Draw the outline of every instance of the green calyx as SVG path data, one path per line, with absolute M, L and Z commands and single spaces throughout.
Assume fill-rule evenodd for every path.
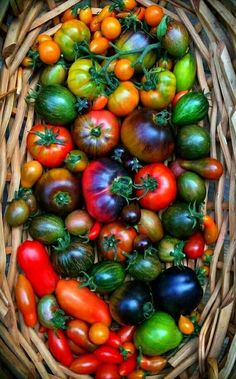
M 57 309 L 53 317 L 50 321 L 53 323 L 54 329 L 55 330 L 57 331 L 59 329 L 67 329 L 66 321 L 70 319 L 70 317 L 68 316 L 66 316 L 64 311 L 60 309 Z
M 113 234 L 111 234 L 109 235 L 105 237 L 104 236 L 104 240 L 102 244 L 105 251 L 107 252 L 111 250 L 114 250 L 115 253 L 117 250 L 117 245 L 120 240 L 115 238 L 115 235 Z
M 119 195 L 123 197 L 128 201 L 129 200 L 131 195 L 132 195 L 133 189 L 133 183 L 131 178 L 126 176 L 122 176 L 124 177 L 119 177 L 114 179 L 111 186 L 110 191 L 115 194 Z
M 143 189 L 145 193 L 146 194 L 141 196 L 144 197 L 148 192 L 152 192 L 156 190 L 158 187 L 157 180 L 153 177 L 149 175 L 148 175 L 144 178 L 143 176 L 141 179 L 141 184 L 134 184 L 134 188 L 139 190 L 142 189 Z
M 97 287 L 95 283 L 94 284 L 94 280 L 93 276 L 89 276 L 86 272 L 82 271 L 81 274 L 83 277 L 84 275 L 85 280 L 81 282 L 80 286 L 78 287 L 80 288 L 89 287 L 90 290 L 94 292 L 96 291 Z
M 99 126 L 93 128 L 90 133 L 91 136 L 96 137 L 100 137 L 101 135 L 101 125 L 97 125 Z
M 66 205 L 70 203 L 71 199 L 70 194 L 69 196 L 68 192 L 59 191 L 54 197 L 54 200 L 58 207 Z
M 17 200 L 22 199 L 27 200 L 28 196 L 33 194 L 33 192 L 31 188 L 27 188 L 19 187 L 21 188 L 17 191 L 15 191 L 14 196 L 14 200 Z
M 170 252 L 170 256 L 174 257 L 174 262 L 173 260 L 174 265 L 178 266 L 182 266 L 182 262 L 186 257 L 185 253 L 183 252 L 183 248 L 185 244 L 185 242 L 183 241 L 181 241 L 176 244 L 173 252 Z
M 157 125 L 164 126 L 168 125 L 170 118 L 170 112 L 166 111 L 168 110 L 164 110 L 158 113 L 154 116 L 154 121 Z
M 30 104 L 35 102 L 39 95 L 41 90 L 41 85 L 37 84 L 36 88 L 33 90 L 34 89 L 30 89 L 28 94 L 25 98 L 26 102 Z
M 167 29 L 167 25 L 170 18 L 169 17 L 165 15 L 162 19 L 159 25 L 158 24 L 157 33 L 157 37 L 161 42 L 162 38 L 165 36 Z
M 64 163 L 70 164 L 74 164 L 80 161 L 81 160 L 81 156 L 78 154 L 73 153 L 69 153 L 67 157 L 64 161 Z
M 192 205 L 190 202 L 188 209 L 190 214 L 190 218 L 192 219 L 193 223 L 193 229 L 196 226 L 198 221 L 201 223 L 202 223 L 203 217 L 204 217 L 202 213 L 198 211 L 197 212 L 196 203 L 195 201 Z
M 54 132 L 52 128 L 47 128 L 45 125 L 45 129 L 44 132 L 35 131 L 31 131 L 28 133 L 38 136 L 39 138 L 36 142 L 37 145 L 49 146 L 53 144 L 64 145 L 64 141 L 58 137 L 60 133 L 59 129 L 55 131 Z
M 89 101 L 85 98 L 77 97 L 76 107 L 78 114 L 82 114 L 85 109 L 86 111 L 89 107 Z
M 198 280 L 202 287 L 203 286 L 206 284 L 206 276 L 204 268 L 200 267 L 198 268 L 197 268 L 195 272 L 196 272 L 196 275 Z
M 65 232 L 63 236 L 63 237 L 58 238 L 56 242 L 56 245 L 53 245 L 53 250 L 54 250 L 59 253 L 60 252 L 65 251 L 69 246 L 71 242 L 71 238 L 69 233 L 67 232 Z

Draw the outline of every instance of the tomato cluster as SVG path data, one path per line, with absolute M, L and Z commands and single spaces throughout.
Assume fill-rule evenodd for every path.
M 198 320 L 192 313 L 200 303 L 203 294 L 202 279 L 208 275 L 214 245 L 218 236 L 218 228 L 212 217 L 200 211 L 206 196 L 206 180 L 216 180 L 222 175 L 223 167 L 219 161 L 210 157 L 210 136 L 207 129 L 196 124 L 207 116 L 209 104 L 205 94 L 193 90 L 196 77 L 196 59 L 189 49 L 190 39 L 186 27 L 180 22 L 168 19 L 159 5 L 141 7 L 133 0 L 114 0 L 94 16 L 84 0 L 66 11 L 61 17 L 62 27 L 52 36 L 41 34 L 22 64 L 26 67 L 41 67 L 39 87 L 28 95 L 26 100 L 35 104 L 35 110 L 43 121 L 33 126 L 27 136 L 27 149 L 31 158 L 21 166 L 21 187 L 7 206 L 5 216 L 9 226 L 14 227 L 24 224 L 31 238 L 23 242 L 17 249 L 17 262 L 23 273 L 18 276 L 15 290 L 17 305 L 28 327 L 39 325 L 39 331 L 46 335 L 48 347 L 55 359 L 78 374 L 92 374 L 97 379 L 141 378 L 160 371 L 168 364 L 164 354 L 179 346 L 184 336 L 198 333 Z M 184 260 L 197 260 L 195 271 L 184 264 Z

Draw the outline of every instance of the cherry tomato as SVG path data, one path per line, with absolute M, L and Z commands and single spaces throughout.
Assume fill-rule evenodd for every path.
M 97 357 L 93 354 L 83 354 L 74 360 L 70 367 L 70 369 L 74 372 L 78 374 L 92 374 L 96 372 L 101 363 Z
M 31 161 L 26 162 L 22 165 L 21 172 L 21 183 L 22 187 L 27 188 L 31 188 L 38 180 L 41 176 L 43 172 L 43 168 L 40 162 L 36 161 L 37 160 L 33 160 Z
M 115 348 L 119 349 L 121 346 L 121 340 L 117 333 L 117 332 L 110 330 L 109 332 L 109 336 L 107 342 L 106 340 L 106 345 L 108 345 Z
M 92 19 L 92 20 L 89 25 L 89 27 L 91 31 L 91 32 L 95 32 L 100 30 L 101 28 L 101 24 L 98 20 L 98 16 L 94 16 Z
M 152 5 L 148 7 L 147 7 L 145 11 L 145 15 L 144 18 L 146 22 L 149 26 L 154 27 L 158 25 L 161 21 L 164 15 L 163 9 L 160 6 L 156 5 Z
M 61 51 L 59 46 L 55 41 L 49 40 L 50 41 L 41 42 L 38 48 L 39 56 L 41 61 L 46 64 L 52 64 L 56 63 L 59 59 L 61 54 Z
M 22 63 L 21 63 L 23 67 L 28 68 L 32 68 L 34 65 L 34 61 L 31 57 L 27 56 L 22 60 Z
M 121 25 L 119 21 L 114 17 L 107 17 L 102 21 L 101 26 L 101 30 L 103 35 L 110 40 L 116 39 L 121 33 Z
M 123 8 L 128 10 L 132 10 L 137 6 L 137 2 L 134 0 L 124 0 L 122 1 L 123 5 Z
M 30 214 L 30 209 L 28 205 L 24 199 L 20 198 L 21 199 L 13 199 L 7 206 L 5 215 L 7 223 L 11 226 L 14 227 L 24 224 L 28 219 Z
M 99 96 L 93 100 L 91 109 L 95 111 L 104 109 L 106 106 L 108 102 L 108 97 L 105 95 L 101 95 Z
M 130 342 L 125 342 L 122 346 L 121 351 L 122 355 L 126 358 L 128 358 L 133 355 L 136 351 L 136 347 L 135 347 L 134 343 Z
M 70 171 L 74 173 L 78 173 L 84 171 L 87 166 L 89 163 L 87 155 L 82 151 L 80 150 L 71 150 L 66 156 L 66 157 L 64 161 L 66 168 Z
M 109 47 L 109 41 L 108 39 L 103 37 L 98 37 L 100 38 L 93 39 L 90 43 L 89 47 L 91 52 L 95 54 L 102 54 L 106 52 L 106 51 Z
M 67 9 L 63 14 L 61 19 L 62 23 L 63 23 L 70 20 L 78 18 L 77 17 L 77 10 L 76 8 L 76 13 L 73 9 L 72 7 L 71 9 Z
M 63 330 L 57 329 L 59 330 L 55 331 L 52 329 L 48 329 L 48 343 L 49 349 L 54 357 L 61 363 L 65 366 L 68 367 L 72 364 L 73 360 L 72 352 L 71 351 L 67 339 L 62 331 Z
M 98 21 L 98 22 L 102 22 L 104 19 L 113 15 L 114 15 L 114 13 L 111 8 L 110 5 L 106 5 L 106 6 L 102 8 L 101 12 L 96 16 Z
M 104 363 L 99 366 L 99 368 L 96 373 L 95 379 L 120 379 L 121 377 L 119 373 L 117 365 L 112 364 L 108 364 Z
M 145 377 L 146 376 L 144 371 L 140 369 L 136 369 L 138 370 L 135 370 L 128 375 L 127 378 L 128 379 L 144 379 Z
M 165 357 L 159 356 L 146 356 L 142 355 L 140 362 L 140 368 L 141 368 L 146 371 L 151 372 L 161 371 L 165 367 L 167 363 L 167 359 Z
M 115 66 L 114 72 L 117 78 L 123 81 L 125 81 L 131 79 L 134 74 L 135 71 L 130 60 L 128 59 L 119 59 Z
M 92 22 L 93 18 L 92 11 L 90 7 L 86 7 L 86 8 L 80 10 L 79 15 L 79 17 L 80 21 L 84 22 L 87 26 L 88 25 Z
M 179 329 L 183 334 L 188 335 L 192 334 L 194 331 L 194 325 L 192 321 L 188 318 L 185 316 L 181 315 L 179 319 L 178 324 Z
M 142 7 L 138 7 L 133 14 L 133 16 L 137 18 L 138 20 L 142 21 L 144 19 L 146 8 Z
M 109 328 L 104 324 L 100 322 L 96 323 L 95 323 L 90 327 L 89 332 L 89 337 L 92 342 L 97 345 L 101 345 L 105 343 L 108 340 L 109 336 Z
M 87 351 L 73 342 L 72 340 L 68 339 L 68 343 L 70 348 L 72 352 L 73 353 L 77 355 L 83 354 L 87 353 Z
M 108 102 L 108 109 L 117 116 L 125 116 L 130 114 L 137 106 L 139 102 L 139 92 L 135 86 L 131 81 L 125 81 L 120 83 L 120 84 L 109 97 Z
M 102 34 L 100 30 L 97 31 L 96 30 L 93 36 L 93 39 L 96 39 L 102 37 Z
M 204 251 L 204 253 L 201 258 L 202 262 L 206 265 L 210 265 L 210 263 L 211 263 L 214 251 L 213 249 L 208 249 Z
M 122 377 L 125 376 L 129 375 L 133 371 L 136 369 L 137 361 L 137 355 L 136 353 L 128 357 L 128 359 L 122 362 L 119 368 L 119 372 Z
M 188 90 L 183 90 L 177 93 L 176 94 L 173 99 L 172 102 L 172 106 L 175 107 L 177 103 L 180 99 L 181 97 L 188 93 Z
M 96 345 L 93 344 L 89 339 L 89 326 L 85 321 L 79 320 L 74 319 L 74 320 L 69 321 L 68 326 L 66 330 L 66 334 L 68 338 L 74 342 L 75 344 L 84 349 L 88 352 L 92 352 L 96 349 Z
M 110 346 L 104 345 L 99 347 L 94 351 L 94 354 L 100 362 L 115 364 L 121 364 L 123 361 L 123 357 L 121 353 L 116 349 Z
M 204 235 L 204 239 L 207 245 L 215 243 L 218 237 L 219 231 L 218 232 L 218 227 L 213 219 L 210 215 L 205 215 L 203 218 Z
M 47 41 L 52 41 L 52 37 L 46 34 L 41 34 L 37 37 L 36 44 L 40 44 Z
M 196 233 L 189 237 L 184 246 L 183 251 L 189 259 L 196 259 L 202 256 L 204 252 L 205 242 L 203 236 L 201 232 L 196 232 Z
M 36 300 L 34 292 L 30 282 L 26 278 L 23 274 L 19 275 L 17 280 L 15 292 L 17 305 L 18 308 L 22 314 L 24 319 L 25 324 L 29 327 L 34 327 L 37 321 L 37 317 Z
M 102 227 L 101 223 L 97 222 L 95 222 L 93 226 L 91 228 L 88 234 L 88 239 L 91 240 L 95 240 L 99 235 L 101 231 Z
M 122 326 L 121 329 L 118 330 L 117 334 L 120 339 L 121 343 L 129 342 L 133 340 L 133 338 L 136 328 L 135 326 Z

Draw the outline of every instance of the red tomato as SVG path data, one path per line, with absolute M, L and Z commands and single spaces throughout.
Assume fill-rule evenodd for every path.
M 165 367 L 167 363 L 167 359 L 161 356 L 146 356 L 142 355 L 140 362 L 140 368 L 141 368 L 146 371 L 151 372 L 161 371 Z
M 90 290 L 86 287 L 80 287 L 80 282 L 72 279 L 68 280 L 60 279 L 57 285 L 56 290 L 56 296 L 59 304 L 62 309 L 68 314 L 75 318 L 80 319 L 92 324 L 96 322 L 102 322 L 106 324 L 106 325 L 110 325 L 111 321 L 111 317 L 108 305 L 103 300 Z
M 121 329 L 118 330 L 117 334 L 120 339 L 122 344 L 126 342 L 130 342 L 134 339 L 133 338 L 136 328 L 135 326 L 122 326 Z
M 196 232 L 196 233 L 189 237 L 184 246 L 183 250 L 187 257 L 187 258 L 192 259 L 196 259 L 202 256 L 204 252 L 205 242 L 203 236 L 201 232 Z
M 70 369 L 78 374 L 92 374 L 96 372 L 101 363 L 94 354 L 83 354 L 73 361 L 72 365 L 71 363 Z
M 153 211 L 157 211 L 165 208 L 169 206 L 174 200 L 176 196 L 177 192 L 176 180 L 172 172 L 168 167 L 161 163 L 155 163 L 144 166 L 140 169 L 135 176 L 135 184 L 138 186 L 142 185 L 143 189 L 136 189 L 136 196 L 141 199 L 139 201 L 142 207 Z
M 100 96 L 94 99 L 92 105 L 91 109 L 95 111 L 101 110 L 105 108 L 108 102 L 108 97 L 105 95 L 100 95 Z
M 78 355 L 87 353 L 86 350 L 75 344 L 72 340 L 68 339 L 68 343 L 71 350 L 73 354 Z
M 28 281 L 24 275 L 20 274 L 18 277 L 15 291 L 17 306 L 23 316 L 25 324 L 29 327 L 34 327 L 37 321 L 36 301 L 34 292 L 30 282 Z
M 54 329 L 49 329 L 48 332 L 48 343 L 49 349 L 53 356 L 61 363 L 65 366 L 68 367 L 72 364 L 73 360 L 73 358 L 72 353 L 70 349 L 69 344 L 63 332 L 59 329 L 56 331 L 52 330 Z
M 108 345 L 112 347 L 117 348 L 117 349 L 121 347 L 121 340 L 117 333 L 111 330 L 110 329 L 108 340 L 106 341 L 106 345 Z
M 121 378 L 117 365 L 111 364 L 107 364 L 105 363 L 100 365 L 99 368 L 96 373 L 95 379 L 119 379 Z
M 119 372 L 122 377 L 125 376 L 126 376 L 132 373 L 132 371 L 134 371 L 137 365 L 137 354 L 135 353 L 126 360 L 122 362 L 119 368 Z
M 133 248 L 133 242 L 137 234 L 136 230 L 132 227 L 128 227 L 119 222 L 115 222 L 104 225 L 101 231 L 98 242 L 99 253 L 107 259 L 112 260 L 117 260 L 121 262 L 125 261 L 126 257 L 122 254 L 124 253 L 128 254 L 132 252 Z
M 175 107 L 177 102 L 179 101 L 181 97 L 185 95 L 187 92 L 188 94 L 188 90 L 183 90 L 181 91 L 180 91 L 177 93 L 176 94 L 172 101 L 173 108 L 174 107 Z
M 43 244 L 37 241 L 26 240 L 18 247 L 17 254 L 17 262 L 20 267 L 25 273 L 26 277 L 30 282 L 36 294 L 40 297 L 45 295 L 50 294 L 55 291 L 56 286 L 59 279 L 58 275 L 55 272 L 50 260 L 46 249 Z
M 94 240 L 98 237 L 100 233 L 102 228 L 102 224 L 98 222 L 95 222 L 93 226 L 91 228 L 88 234 L 88 239 L 90 240 Z
M 34 125 L 28 134 L 27 139 L 27 148 L 33 158 L 37 159 L 43 166 L 50 168 L 58 167 L 62 165 L 63 161 L 66 157 L 67 153 L 71 151 L 73 147 L 73 141 L 70 132 L 65 128 L 60 126 L 50 125 L 44 125 L 38 124 Z
M 89 324 L 84 321 L 80 320 L 70 320 L 67 326 L 66 333 L 67 337 L 71 339 L 75 344 L 84 349 L 88 352 L 92 352 L 96 349 L 96 345 L 93 344 L 89 339 Z
M 100 362 L 115 364 L 121 364 L 123 361 L 123 357 L 121 353 L 116 349 L 110 346 L 104 345 L 98 348 L 94 351 L 94 355 L 98 358 Z

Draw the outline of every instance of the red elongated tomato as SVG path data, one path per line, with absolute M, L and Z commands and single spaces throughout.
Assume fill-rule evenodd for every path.
M 71 352 L 68 341 L 61 329 L 54 331 L 53 329 L 49 329 L 48 332 L 48 341 L 49 349 L 55 358 L 61 363 L 65 366 L 68 367 L 72 364 L 73 360 L 72 352 Z
M 25 324 L 30 327 L 34 327 L 37 321 L 36 301 L 34 292 L 30 282 L 27 280 L 25 276 L 21 274 L 18 277 L 15 290 L 17 306 L 23 316 Z

